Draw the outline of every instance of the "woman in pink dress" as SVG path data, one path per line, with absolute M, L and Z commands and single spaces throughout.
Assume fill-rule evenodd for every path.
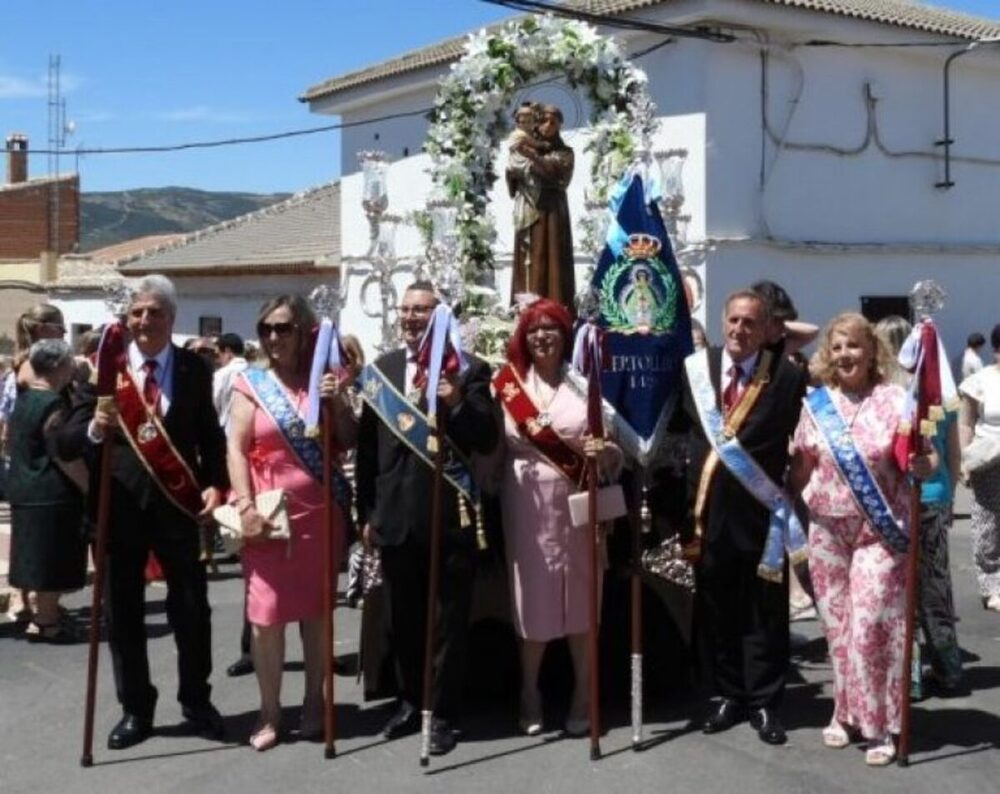
M 899 734 L 904 642 L 904 608 L 905 548 L 909 522 L 908 480 L 897 464 L 892 450 L 903 414 L 905 396 L 902 388 L 891 383 L 892 357 L 870 323 L 859 314 L 845 313 L 834 318 L 825 331 L 812 368 L 822 385 L 809 395 L 793 440 L 794 452 L 789 477 L 790 489 L 801 492 L 810 512 L 809 568 L 833 666 L 834 714 L 822 734 L 826 747 L 845 748 L 858 731 L 867 742 L 866 764 L 887 765 L 895 756 L 894 734 Z M 871 484 L 862 510 L 859 486 L 849 487 L 833 453 L 836 445 L 840 461 L 860 460 L 871 477 L 853 479 Z M 911 457 L 909 470 L 918 477 L 927 477 L 936 466 L 936 455 Z M 871 497 L 876 484 L 882 498 Z
M 568 310 L 554 301 L 543 298 L 528 306 L 522 313 L 509 347 L 508 365 L 493 379 L 505 408 L 506 465 L 502 495 L 503 520 L 516 632 L 521 639 L 522 685 L 519 726 L 527 734 L 536 735 L 542 731 L 542 700 L 536 684 L 545 647 L 551 639 L 567 637 L 574 669 L 575 687 L 565 727 L 570 735 L 584 735 L 589 731 L 588 712 L 589 670 L 586 642 L 588 629 L 589 557 L 588 531 L 572 525 L 567 498 L 581 489 L 580 467 L 585 453 L 598 448 L 587 435 L 586 396 L 567 379 L 572 327 Z M 599 465 L 606 475 L 617 475 L 623 459 L 619 448 L 607 442 L 598 454 Z M 504 393 L 528 397 L 526 416 L 504 399 Z
M 234 503 L 240 511 L 245 544 L 241 555 L 247 591 L 247 616 L 252 628 L 252 655 L 261 695 L 260 718 L 249 742 L 258 752 L 274 746 L 279 738 L 281 712 L 280 693 L 284 656 L 285 625 L 300 620 L 306 680 L 300 733 L 305 736 L 317 736 L 322 728 L 323 643 L 322 616 L 324 562 L 322 529 L 324 504 L 321 469 L 316 471 L 316 442 L 303 436 L 311 358 L 310 332 L 317 320 L 308 305 L 300 296 L 281 296 L 266 303 L 260 312 L 257 330 L 270 369 L 248 369 L 237 378 L 231 407 L 228 458 Z M 322 381 L 321 396 L 332 398 L 337 448 L 342 452 L 354 444 L 357 426 L 346 386 L 350 378 L 327 374 Z M 255 510 L 254 495 L 279 488 L 285 491 L 291 528 L 291 540 L 269 539 L 270 524 Z M 336 510 L 333 570 L 338 570 L 338 557 L 343 538 L 344 516 Z

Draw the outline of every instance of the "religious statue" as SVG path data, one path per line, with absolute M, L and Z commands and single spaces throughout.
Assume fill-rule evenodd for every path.
M 515 295 L 529 293 L 559 301 L 572 309 L 575 295 L 574 266 L 571 225 L 566 192 L 573 175 L 574 152 L 559 136 L 564 117 L 557 106 L 523 103 L 514 114 L 516 127 L 508 141 L 509 153 L 506 180 L 514 205 L 514 256 L 510 303 L 515 303 Z

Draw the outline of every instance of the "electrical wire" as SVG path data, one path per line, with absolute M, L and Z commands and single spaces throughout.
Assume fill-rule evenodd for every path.
M 215 148 L 224 146 L 272 141 L 367 125 L 392 120 L 428 114 L 433 108 L 424 108 L 419 110 L 396 113 L 374 118 L 340 123 L 263 135 L 163 145 L 66 149 L 29 149 L 27 154 L 93 155 L 143 153 L 159 153 L 198 149 Z
M 435 110 L 432 106 L 420 109 L 381 116 L 373 118 L 254 136 L 231 138 L 208 141 L 199 141 L 176 144 L 118 147 L 79 148 L 75 149 L 44 149 L 32 148 L 27 151 L 28 155 L 72 155 L 79 156 L 148 153 L 165 153 L 273 141 L 322 133 L 337 130 L 357 127 L 399 119 L 420 116 L 427 116 Z M 631 60 L 637 60 L 673 42 L 674 38 L 667 38 L 629 56 Z M 559 79 L 555 77 L 527 84 L 524 89 L 536 87 Z
M 674 26 L 626 17 L 612 17 L 598 13 L 593 13 L 541 0 L 480 0 L 486 3 L 518 11 L 533 13 L 550 13 L 557 16 L 589 22 L 593 24 L 622 29 L 656 33 L 672 36 L 705 40 L 717 43 L 730 43 L 737 40 L 735 36 L 705 27 L 688 27 Z

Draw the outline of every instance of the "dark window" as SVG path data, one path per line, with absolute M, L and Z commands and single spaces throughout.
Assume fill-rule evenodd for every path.
M 199 336 L 206 337 L 212 337 L 217 336 L 222 333 L 222 318 L 217 316 L 203 316 L 199 318 Z
M 888 316 L 898 315 L 912 322 L 912 310 L 907 296 L 861 296 L 860 301 L 861 312 L 870 322 L 875 323 Z

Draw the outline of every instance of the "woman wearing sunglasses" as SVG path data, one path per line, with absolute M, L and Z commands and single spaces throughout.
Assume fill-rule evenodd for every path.
M 267 302 L 260 311 L 257 330 L 268 368 L 249 368 L 237 378 L 231 406 L 228 446 L 228 461 L 232 490 L 231 501 L 240 512 L 245 543 L 241 556 L 246 584 L 247 617 L 252 627 L 252 655 L 261 695 L 261 712 L 249 744 L 258 751 L 268 750 L 279 741 L 281 713 L 280 698 L 286 623 L 300 621 L 305 671 L 305 688 L 300 727 L 302 737 L 319 737 L 323 726 L 323 683 L 322 604 L 324 566 L 322 528 L 324 499 L 321 468 L 316 465 L 319 442 L 303 433 L 316 317 L 303 297 L 284 294 Z M 347 388 L 354 378 L 355 359 L 347 353 L 348 368 L 323 378 L 321 395 L 333 399 L 336 451 L 342 454 L 355 444 L 356 420 Z M 291 527 L 291 540 L 269 539 L 272 526 L 256 509 L 255 495 L 277 489 L 284 490 Z M 349 490 L 337 492 L 340 509 L 335 516 L 334 571 L 342 544 L 345 516 L 349 515 Z

